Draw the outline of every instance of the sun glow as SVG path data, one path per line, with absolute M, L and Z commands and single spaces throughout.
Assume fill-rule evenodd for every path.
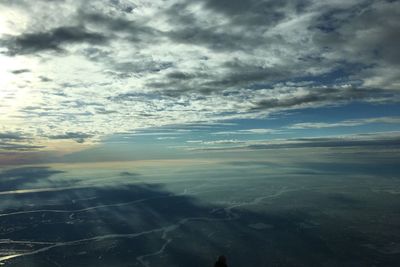
M 0 54 L 0 109 L 3 115 L 9 115 L 17 112 L 20 108 L 31 104 L 38 97 L 34 95 L 36 84 L 33 70 L 35 70 L 37 65 L 32 59 L 19 57 L 13 57 L 13 58 Z

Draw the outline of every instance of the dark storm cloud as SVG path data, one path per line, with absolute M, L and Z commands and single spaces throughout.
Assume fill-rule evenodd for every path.
M 85 139 L 93 137 L 93 134 L 84 133 L 80 132 L 67 132 L 64 134 L 48 136 L 49 139 L 60 140 L 66 139 L 70 139 L 75 141 L 79 143 L 84 143 L 85 141 Z
M 103 44 L 108 40 L 105 36 L 99 33 L 91 32 L 82 27 L 59 27 L 46 32 L 26 33 L 15 36 L 7 36 L 0 41 L 0 45 L 7 47 L 7 54 L 12 55 L 29 54 L 47 50 L 59 51 L 63 51 L 63 45 L 70 43 L 88 43 L 94 45 L 99 44 Z

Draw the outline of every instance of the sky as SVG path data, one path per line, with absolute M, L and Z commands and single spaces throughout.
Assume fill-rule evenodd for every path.
M 64 0 L 0 0 L 0 166 L 69 162 L 95 162 L 164 159 L 241 157 L 247 159 L 259 158 L 277 151 L 292 151 L 285 154 L 299 158 L 309 155 L 311 150 L 379 154 L 381 160 L 394 162 L 398 156 L 400 141 L 400 49 L 400 1 L 332 0 L 265 1 L 213 0 L 130 1 L 126 0 L 92 1 Z

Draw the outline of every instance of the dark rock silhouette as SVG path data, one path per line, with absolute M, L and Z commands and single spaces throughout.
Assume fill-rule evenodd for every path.
M 217 261 L 215 262 L 214 267 L 228 267 L 226 261 L 226 257 L 224 255 L 220 255 L 222 256 L 219 256 Z

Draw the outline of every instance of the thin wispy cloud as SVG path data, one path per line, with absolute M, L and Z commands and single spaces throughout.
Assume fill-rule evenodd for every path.
M 323 128 L 344 127 L 350 127 L 376 123 L 389 124 L 400 124 L 400 117 L 381 117 L 377 118 L 368 118 L 364 119 L 348 120 L 338 122 L 328 123 L 323 122 L 307 123 L 299 123 L 292 125 L 287 128 L 291 129 L 311 129 L 315 128 L 316 129 Z
M 279 133 L 280 131 L 276 129 L 254 128 L 256 129 L 249 129 L 233 131 L 220 131 L 214 132 L 211 134 L 220 135 L 234 135 L 253 134 L 272 134 Z
M 357 134 L 339 136 L 317 137 L 281 139 L 271 140 L 258 140 L 242 141 L 234 140 L 202 141 L 196 143 L 209 146 L 197 146 L 187 147 L 188 150 L 195 151 L 246 151 L 288 149 L 317 148 L 362 148 L 377 149 L 388 148 L 397 149 L 400 145 L 400 132 L 393 132 L 389 133 L 383 133 Z M 232 144 L 239 144 L 235 146 L 229 146 Z M 222 145 L 230 145 L 228 146 L 220 146 Z

